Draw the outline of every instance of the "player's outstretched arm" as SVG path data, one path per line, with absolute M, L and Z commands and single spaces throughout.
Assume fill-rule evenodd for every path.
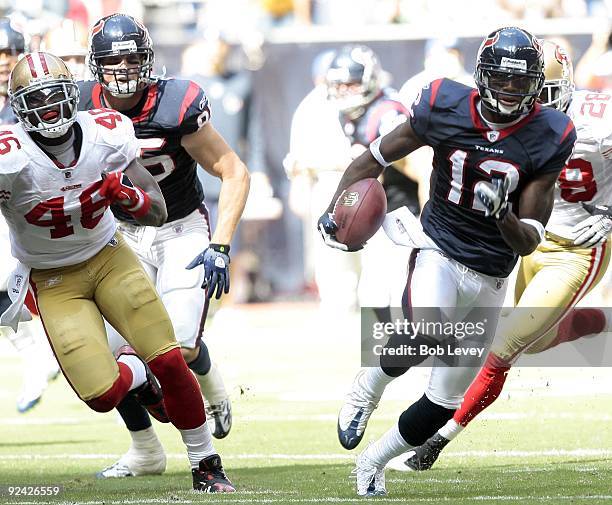
M 348 166 L 325 213 L 331 213 L 338 198 L 342 191 L 359 180 L 367 178 L 375 178 L 380 175 L 384 167 L 406 156 L 424 144 L 414 132 L 408 120 L 387 134 L 373 141 L 369 149 L 365 151 Z
M 214 244 L 229 245 L 246 204 L 250 185 L 250 177 L 246 166 L 237 155 L 227 144 L 223 138 L 214 128 L 212 124 L 208 123 L 197 131 L 182 137 L 181 144 L 193 159 L 201 165 L 206 171 L 222 180 L 219 198 L 217 223 L 211 241 Z
M 558 177 L 558 171 L 540 176 L 528 183 L 521 196 L 519 203 L 518 215 L 513 212 L 507 212 L 503 218 L 497 221 L 497 225 L 505 241 L 518 255 L 525 256 L 531 254 L 542 240 L 545 227 L 551 214 L 554 201 L 554 191 L 555 183 Z
M 167 211 L 166 204 L 158 184 L 148 170 L 145 168 L 135 159 L 129 165 L 122 175 L 127 178 L 133 185 L 132 191 L 127 191 L 131 196 L 127 205 L 123 202 L 119 201 L 118 203 L 134 216 L 139 224 L 150 226 L 161 226 L 167 221 Z

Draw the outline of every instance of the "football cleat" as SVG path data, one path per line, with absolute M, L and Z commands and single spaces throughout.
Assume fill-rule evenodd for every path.
M 215 438 L 220 439 L 225 438 L 230 432 L 232 425 L 232 416 L 231 403 L 229 397 L 227 397 L 219 403 L 213 405 L 205 401 L 206 413 L 207 419 L 211 425 L 212 433 Z
M 226 475 L 223 469 L 220 456 L 216 453 L 201 460 L 197 468 L 192 469 L 193 485 L 193 489 L 200 492 L 211 493 L 231 493 L 236 491 L 231 482 Z
M 125 354 L 136 356 L 144 364 L 146 371 L 146 382 L 128 393 L 133 395 L 137 402 L 146 408 L 150 415 L 151 415 L 160 422 L 165 423 L 169 423 L 170 421 L 165 408 L 162 391 L 158 381 L 144 360 L 138 356 L 132 347 L 124 345 L 115 352 L 116 359 Z
M 362 387 L 360 383 L 360 378 L 366 372 L 362 368 L 355 378 L 351 390 L 347 395 L 338 416 L 337 431 L 340 443 L 346 450 L 351 450 L 358 446 L 363 437 L 370 417 L 378 405 L 379 398 L 373 396 Z
M 437 460 L 441 452 L 450 441 L 437 433 L 431 437 L 422 445 L 417 447 L 405 454 L 394 459 L 401 461 L 399 465 L 397 461 L 388 465 L 391 468 L 402 471 L 420 471 L 429 470 Z
M 96 477 L 100 479 L 111 478 L 122 478 L 134 476 L 153 475 L 161 475 L 166 470 L 166 456 L 160 445 L 160 448 L 154 451 L 137 451 L 132 448 L 116 462 L 108 467 L 97 473 Z
M 385 478 L 384 467 L 380 468 L 376 467 L 365 455 L 363 452 L 357 457 L 356 466 L 352 473 L 356 475 L 357 485 L 357 494 L 360 496 L 382 496 L 386 495 Z
M 49 370 L 43 374 L 45 377 L 34 377 L 34 380 L 27 380 L 19 397 L 18 398 L 16 403 L 17 411 L 22 414 L 26 413 L 39 403 L 46 388 L 49 382 L 53 381 L 58 377 L 60 372 L 56 362 L 54 367 L 49 368 Z

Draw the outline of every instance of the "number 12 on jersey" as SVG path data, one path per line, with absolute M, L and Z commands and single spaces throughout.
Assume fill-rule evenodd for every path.
M 513 164 L 506 161 L 495 159 L 485 159 L 478 162 L 475 166 L 475 170 L 469 171 L 469 152 L 458 149 L 451 152 L 448 158 L 450 164 L 451 172 L 450 189 L 448 193 L 447 198 L 450 202 L 479 211 L 485 212 L 485 208 L 479 200 L 474 197 L 473 190 L 477 182 L 482 181 L 488 181 L 494 175 L 499 175 L 510 178 L 510 183 L 509 192 L 514 191 L 518 185 L 520 173 L 517 167 Z M 464 193 L 464 189 L 468 185 L 471 189 L 472 197 L 471 202 L 465 202 Z M 466 172 L 466 164 L 468 168 Z

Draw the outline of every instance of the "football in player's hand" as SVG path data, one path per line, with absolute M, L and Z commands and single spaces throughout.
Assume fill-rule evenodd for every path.
M 335 235 L 337 241 L 348 246 L 349 250 L 358 249 L 369 239 L 373 236 L 383 223 L 386 214 L 387 206 L 386 196 L 383 187 L 376 178 L 367 178 L 356 182 L 347 188 L 339 197 L 334 208 L 334 219 L 338 227 Z

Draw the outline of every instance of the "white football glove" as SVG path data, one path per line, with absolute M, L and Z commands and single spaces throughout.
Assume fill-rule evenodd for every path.
M 493 177 L 492 182 L 481 181 L 476 184 L 475 189 L 476 196 L 485 208 L 485 217 L 492 217 L 497 220 L 502 219 L 508 210 L 508 192 L 510 184 L 510 177 Z
M 574 226 L 572 230 L 572 233 L 574 237 L 574 245 L 586 248 L 594 247 L 606 241 L 608 238 L 612 229 L 612 219 L 605 215 L 599 214 L 597 215 L 593 215 L 585 219 Z

